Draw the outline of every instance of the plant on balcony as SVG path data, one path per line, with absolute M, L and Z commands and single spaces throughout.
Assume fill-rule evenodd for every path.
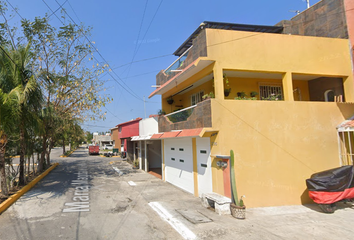
M 255 91 L 251 91 L 253 92 L 250 92 L 250 96 L 252 97 L 256 97 L 258 94 L 259 93 Z
M 245 98 L 247 96 L 245 92 L 241 91 L 243 92 L 237 92 L 237 97 L 241 98 Z
M 246 197 L 243 195 L 239 200 L 238 196 L 236 184 L 235 172 L 234 169 L 235 164 L 234 161 L 234 154 L 233 150 L 230 150 L 230 178 L 231 182 L 232 198 L 232 202 L 230 205 L 231 214 L 236 218 L 241 219 L 245 219 L 246 207 L 244 204 L 243 198 Z
M 215 98 L 215 96 L 213 92 L 211 91 L 208 95 L 208 93 L 202 96 L 202 99 L 205 100 L 211 98 Z
M 224 86 L 225 86 L 224 91 L 224 95 L 225 97 L 229 96 L 229 95 L 231 91 L 231 89 L 229 85 L 229 80 L 226 74 L 225 73 L 223 74 Z
M 178 110 L 174 110 L 176 111 L 176 113 L 170 114 L 166 117 L 173 123 L 179 122 L 186 121 L 193 112 L 194 110 L 194 108 L 190 108 L 192 109 L 187 109 L 182 111 Z
M 160 109 L 157 114 L 160 116 L 167 114 L 166 113 L 164 110 Z
M 262 97 L 262 100 L 275 101 L 283 100 L 282 99 L 282 98 L 281 94 L 275 94 L 273 93 L 271 94 L 267 97 Z
M 167 98 L 167 102 L 169 105 L 173 104 L 174 101 L 172 97 L 168 97 L 170 98 Z
M 246 97 L 235 97 L 234 100 L 257 100 L 257 98 L 255 97 L 248 97 L 244 96 Z

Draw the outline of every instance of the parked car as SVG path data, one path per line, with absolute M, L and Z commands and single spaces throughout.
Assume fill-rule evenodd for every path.
M 113 145 L 111 144 L 106 144 L 104 147 L 105 150 L 113 150 Z

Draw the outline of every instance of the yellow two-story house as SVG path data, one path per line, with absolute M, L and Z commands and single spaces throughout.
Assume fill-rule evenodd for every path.
M 248 207 L 272 206 L 301 204 L 310 202 L 306 190 L 305 180 L 316 172 L 352 163 L 352 159 L 340 158 L 340 149 L 348 147 L 338 135 L 337 126 L 354 115 L 354 86 L 349 43 L 347 39 L 339 39 L 290 35 L 282 34 L 282 26 L 264 26 L 209 22 L 203 22 L 196 30 L 174 53 L 179 58 L 156 76 L 156 88 L 149 97 L 161 94 L 163 115 L 159 117 L 159 134 L 155 134 L 151 139 L 162 140 L 162 161 L 163 179 L 197 196 L 203 193 L 214 192 L 230 198 L 230 165 L 228 157 L 231 149 L 235 152 L 235 167 L 231 171 L 235 171 L 238 194 L 246 196 L 245 203 Z

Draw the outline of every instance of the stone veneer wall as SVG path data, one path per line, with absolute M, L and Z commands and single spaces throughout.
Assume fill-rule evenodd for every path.
M 203 29 L 193 41 L 193 46 L 191 50 L 188 53 L 187 57 L 184 62 L 182 67 L 178 68 L 179 69 L 183 69 L 189 65 L 199 57 L 206 57 L 207 55 L 206 36 L 205 29 Z M 163 84 L 173 77 L 178 74 L 178 72 L 172 73 L 168 75 L 165 74 L 163 69 L 157 74 L 156 79 L 156 85 L 161 85 Z
M 191 115 L 187 120 L 182 122 L 172 123 L 168 118 L 164 116 L 160 116 L 158 120 L 159 133 L 160 132 L 169 132 L 172 130 L 176 130 L 191 129 L 207 127 L 212 127 L 211 116 L 211 100 L 209 99 L 198 103 Z
M 290 20 L 284 20 L 277 24 L 277 26 L 284 26 L 283 34 L 287 34 L 313 36 L 348 39 L 348 31 L 345 10 L 344 4 L 343 0 L 322 0 L 308 9 L 302 12 Z

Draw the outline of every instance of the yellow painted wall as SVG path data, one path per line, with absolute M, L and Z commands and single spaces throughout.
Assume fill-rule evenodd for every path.
M 301 204 L 309 202 L 306 191 L 305 179 L 309 178 L 313 173 L 340 166 L 336 126 L 354 113 L 354 104 L 314 102 L 259 101 L 229 101 L 212 99 L 212 116 L 213 128 L 220 129 L 212 148 L 211 155 L 229 155 L 230 149 L 235 151 L 235 169 L 238 193 L 247 197 L 245 200 L 247 207 L 254 207 Z M 223 194 L 222 171 L 216 168 L 215 162 L 213 162 L 213 190 L 218 193 Z
M 235 170 L 239 195 L 246 195 L 245 204 L 249 207 L 254 207 L 288 205 L 306 203 L 310 201 L 307 194 L 305 180 L 310 177 L 313 173 L 335 167 L 340 165 L 336 128 L 340 123 L 354 115 L 354 104 L 344 103 L 309 102 L 309 96 L 308 85 L 306 81 L 291 81 L 292 74 L 301 74 L 328 77 L 342 77 L 344 82 L 345 98 L 347 102 L 354 102 L 354 88 L 351 61 L 348 40 L 275 34 L 245 32 L 211 29 L 206 29 L 207 43 L 207 58 L 216 62 L 204 69 L 167 92 L 162 97 L 163 109 L 168 113 L 174 110 L 172 106 L 166 106 L 166 98 L 190 85 L 214 71 L 214 91 L 217 97 L 211 100 L 212 122 L 212 128 L 219 131 L 211 140 L 211 155 L 229 155 L 230 149 L 235 151 Z M 225 70 L 230 71 L 260 72 L 284 74 L 285 91 L 290 101 L 233 101 L 224 99 L 222 75 Z M 283 83 L 282 79 L 252 79 L 230 78 L 230 83 L 232 90 L 229 98 L 233 99 L 238 91 L 244 91 L 248 94 L 252 91 L 258 91 L 258 82 L 276 82 Z M 217 158 L 212 158 L 213 191 L 224 195 L 223 176 L 223 171 L 216 166 Z M 180 96 L 182 104 L 184 108 L 190 105 L 190 95 L 199 89 L 195 89 Z M 296 87 L 301 89 L 302 99 L 300 103 L 297 93 L 293 93 L 293 102 L 291 94 Z M 200 86 L 208 89 L 210 85 Z
M 248 98 L 249 96 L 250 98 L 250 92 L 255 91 L 259 93 L 259 84 L 265 84 L 269 83 L 274 84 L 274 83 L 282 85 L 282 80 L 280 79 L 266 79 L 240 78 L 228 77 L 229 81 L 229 88 L 231 88 L 231 91 L 228 97 L 225 97 L 225 99 L 233 99 L 237 96 L 237 92 L 245 92 Z M 294 80 L 293 83 L 293 89 L 299 88 L 301 91 L 301 97 L 302 95 L 301 101 L 310 101 L 309 94 L 308 82 L 304 81 Z M 297 92 L 294 92 L 294 97 L 296 102 L 297 101 L 299 100 L 299 96 Z M 259 95 L 258 94 L 257 99 L 259 99 Z
M 302 36 L 289 35 L 222 30 L 218 29 L 206 29 L 208 58 L 215 61 L 221 69 L 229 69 L 260 72 L 284 73 L 288 72 L 296 74 L 306 74 L 313 75 L 344 77 L 345 95 L 347 101 L 354 102 L 354 89 L 351 59 L 349 48 L 349 40 L 342 39 Z

